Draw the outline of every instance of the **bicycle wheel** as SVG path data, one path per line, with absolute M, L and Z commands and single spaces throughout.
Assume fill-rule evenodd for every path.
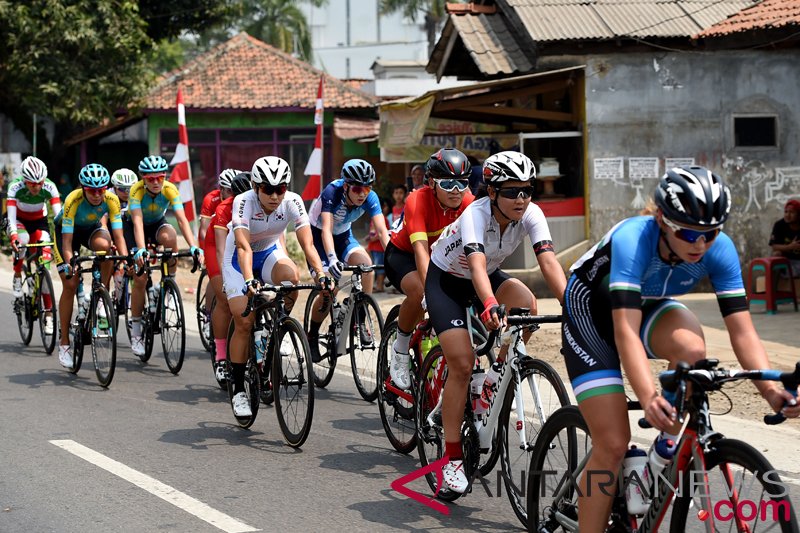
M 170 371 L 174 374 L 178 374 L 182 367 L 185 355 L 185 330 L 184 313 L 180 291 L 177 284 L 173 278 L 167 276 L 162 282 L 162 292 L 160 309 L 161 315 L 161 323 L 160 334 L 165 360 Z
M 397 337 L 397 325 L 396 318 L 385 324 L 383 331 L 379 350 L 376 375 L 378 379 L 378 403 L 382 424 L 389 441 L 397 452 L 408 454 L 416 447 L 416 430 L 414 416 L 414 404 L 386 388 L 391 381 L 389 370 L 391 347 Z M 412 373 L 412 381 L 411 396 L 413 396 L 415 378 Z
M 746 531 L 754 533 L 761 531 L 780 531 L 786 533 L 798 533 L 797 517 L 789 495 L 789 485 L 783 482 L 768 460 L 757 450 L 747 443 L 732 439 L 721 439 L 710 443 L 710 449 L 705 456 L 708 487 L 699 485 L 690 479 L 691 473 L 686 473 L 682 486 L 684 490 L 680 497 L 676 497 L 672 511 L 670 529 L 672 533 L 693 530 L 707 525 L 701 518 L 701 508 L 709 512 L 705 520 L 714 519 L 716 531 Z M 710 496 L 715 512 L 703 505 L 706 495 Z
M 150 311 L 150 292 L 149 287 L 145 291 L 145 295 L 141 323 L 141 328 L 145 351 L 140 357 L 141 362 L 147 362 L 151 358 L 154 345 L 154 340 L 156 325 L 158 319 L 158 315 Z M 158 302 L 155 302 L 154 307 L 157 311 L 158 307 Z
M 272 378 L 275 406 L 279 424 L 285 440 L 290 447 L 301 447 L 308 437 L 312 423 L 314 404 L 314 386 L 307 338 L 299 322 L 291 317 L 284 317 L 274 337 L 275 341 L 272 352 Z
M 368 402 L 374 402 L 378 394 L 377 363 L 380 340 L 380 334 L 384 325 L 380 309 L 377 303 L 371 295 L 363 293 L 359 296 L 353 312 L 347 350 L 350 354 L 352 371 L 356 387 L 362 398 Z
M 575 528 L 569 530 L 577 530 L 577 520 L 578 490 L 573 481 L 580 478 L 581 472 L 576 472 L 577 468 L 586 458 L 590 452 L 591 444 L 588 427 L 577 406 L 570 405 L 559 409 L 550 417 L 542 427 L 534 444 L 528 469 L 529 475 L 527 481 L 527 505 L 528 531 L 555 531 L 561 527 L 561 519 L 575 521 Z M 555 498 L 562 486 L 565 490 L 561 497 Z
M 126 332 L 129 343 L 131 339 L 131 324 L 130 301 L 130 285 L 132 281 L 129 276 L 125 275 L 119 289 L 115 285 L 112 297 L 116 311 L 115 316 L 115 323 L 118 327 L 119 319 L 123 317 Z M 115 330 L 118 332 L 120 328 L 116 327 Z
M 101 386 L 108 387 L 113 379 L 116 361 L 116 330 L 112 327 L 114 312 L 110 296 L 104 286 L 93 291 L 89 312 L 90 336 L 91 350 L 97 378 Z
M 33 331 L 33 318 L 32 299 L 35 289 L 33 276 L 29 276 L 23 271 L 22 288 L 22 296 L 14 300 L 14 307 L 18 324 L 18 328 L 22 342 L 26 346 L 31 342 Z
M 525 494 L 525 481 L 528 477 L 528 471 L 533 447 L 544 423 L 558 409 L 571 403 L 565 386 L 556 371 L 545 361 L 525 357 L 520 363 L 521 397 L 516 397 L 516 387 L 513 381 L 508 389 L 500 419 L 499 445 L 502 459 L 501 466 L 507 495 L 515 513 L 523 525 L 527 525 L 527 504 Z M 524 434 L 522 434 L 523 426 L 521 416 L 524 417 Z
M 315 385 L 320 388 L 325 388 L 331 381 L 337 363 L 335 334 L 330 311 L 325 316 L 322 322 L 319 330 L 318 345 L 322 358 L 318 363 L 313 363 L 312 368 Z M 305 306 L 303 327 L 305 331 L 309 331 L 311 311 L 314 303 L 321 291 L 313 290 L 310 293 Z
M 211 326 L 210 307 L 207 308 L 206 290 L 209 285 L 209 279 L 205 267 L 201 272 L 197 285 L 196 294 L 196 315 L 201 342 L 206 351 L 213 353 L 214 349 L 213 336 L 211 332 Z
M 274 396 L 271 378 L 272 358 L 271 346 L 269 346 L 269 341 L 271 336 L 269 332 L 271 328 L 272 320 L 272 315 L 269 307 L 261 311 L 262 316 L 256 320 L 256 324 L 262 324 L 266 328 L 265 335 L 266 343 L 261 347 L 263 355 L 262 361 L 258 365 L 258 369 L 261 377 L 260 398 L 265 405 L 271 405 L 274 401 Z M 254 334 L 254 342 L 256 340 Z
M 40 278 L 40 286 L 37 300 L 40 334 L 44 349 L 48 355 L 52 354 L 56 344 L 58 319 L 57 308 L 55 300 L 55 294 L 51 277 L 47 269 L 42 268 L 39 272 Z M 48 315 L 52 321 L 52 332 L 47 333 L 45 327 L 45 320 Z M 49 305 L 45 304 L 47 299 L 49 299 Z
M 68 371 L 73 374 L 77 374 L 82 364 L 84 344 L 84 332 L 82 326 L 82 321 L 77 320 L 70 325 L 70 343 L 73 360 L 72 368 Z
M 236 420 L 240 427 L 247 429 L 254 423 L 258 412 L 260 401 L 260 386 L 261 380 L 256 363 L 253 347 L 252 334 L 251 334 L 247 359 L 244 377 L 244 390 L 249 400 L 252 414 L 248 417 L 238 417 L 234 414 Z M 231 338 L 234 330 L 234 322 L 232 318 L 229 327 L 227 339 L 228 352 L 226 355 L 226 360 L 229 370 L 232 370 L 230 355 Z M 233 410 L 232 401 L 234 394 L 234 384 L 231 372 L 231 378 L 228 382 L 228 390 L 230 403 Z
M 442 425 L 440 400 L 447 377 L 447 367 L 441 346 L 435 346 L 428 353 L 418 374 L 419 381 L 415 397 L 415 414 L 417 422 L 417 448 L 421 463 L 424 467 L 442 458 L 444 453 L 444 434 Z M 429 473 L 425 475 L 427 483 L 437 498 L 447 501 L 454 501 L 462 495 L 443 486 L 437 491 L 438 480 L 435 473 Z M 439 411 L 432 413 L 438 405 Z

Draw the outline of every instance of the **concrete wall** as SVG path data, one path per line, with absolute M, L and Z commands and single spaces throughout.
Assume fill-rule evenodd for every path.
M 767 243 L 772 224 L 782 216 L 783 205 L 788 197 L 800 195 L 800 54 L 796 51 L 745 51 L 704 53 L 655 51 L 651 54 L 623 54 L 574 58 L 586 64 L 587 163 L 589 188 L 591 240 L 596 241 L 618 220 L 637 214 L 645 199 L 651 198 L 656 178 L 632 179 L 629 158 L 658 158 L 657 175 L 664 174 L 665 158 L 694 158 L 695 163 L 708 167 L 725 177 L 733 193 L 732 214 L 724 230 L 734 239 L 744 265 L 750 258 L 769 254 Z M 777 148 L 735 148 L 733 132 L 733 116 L 743 114 L 773 114 L 777 116 L 778 129 Z M 624 158 L 623 175 L 608 179 L 595 179 L 595 158 Z

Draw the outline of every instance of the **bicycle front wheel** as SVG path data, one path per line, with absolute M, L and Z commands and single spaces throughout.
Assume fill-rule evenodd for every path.
M 213 353 L 213 336 L 211 332 L 210 309 L 209 303 L 206 297 L 206 291 L 209 286 L 209 279 L 205 267 L 201 272 L 197 285 L 196 292 L 196 315 L 201 342 L 206 350 Z
M 378 404 L 383 427 L 389 441 L 397 452 L 408 454 L 416 447 L 416 432 L 413 401 L 409 401 L 388 388 L 392 383 L 389 370 L 391 347 L 397 337 L 397 325 L 396 318 L 384 325 L 378 356 L 376 376 L 378 380 Z M 411 398 L 413 394 L 415 377 L 412 376 L 412 387 Z
M 75 374 L 79 371 L 82 364 L 84 345 L 84 338 L 83 321 L 77 320 L 70 325 L 70 343 L 73 361 L 72 368 L 68 370 L 70 373 Z
M 143 354 L 139 356 L 142 362 L 147 362 L 152 355 L 157 317 L 156 313 L 150 311 L 150 286 L 151 280 L 146 288 L 143 311 L 141 321 L 141 328 L 145 350 Z M 157 302 L 155 302 L 153 307 L 157 309 Z
M 55 302 L 55 294 L 51 277 L 47 269 L 42 268 L 39 272 L 40 278 L 40 282 L 39 293 L 37 298 L 38 314 L 40 334 L 45 351 L 48 355 L 52 354 L 56 344 L 58 317 Z M 50 318 L 50 332 L 47 331 L 47 319 Z
M 177 283 L 170 276 L 162 280 L 162 294 L 160 310 L 161 314 L 161 339 L 164 356 L 169 370 L 174 374 L 178 374 L 182 367 L 185 355 L 185 330 L 184 313 L 181 296 Z
M 745 531 L 755 533 L 762 531 L 780 531 L 784 533 L 798 533 L 797 517 L 789 495 L 789 485 L 783 482 L 768 460 L 757 450 L 747 443 L 732 439 L 721 439 L 710 444 L 710 451 L 705 454 L 707 479 L 708 486 L 697 486 L 695 472 L 687 473 L 681 485 L 685 492 L 674 501 L 670 527 L 672 533 L 688 531 L 706 527 L 706 520 L 714 520 L 718 531 Z M 714 509 L 708 509 L 703 501 L 711 501 Z M 703 508 L 707 513 L 698 512 Z M 714 512 L 721 509 L 722 513 Z
M 332 379 L 337 362 L 336 347 L 336 339 L 330 310 L 324 317 L 319 329 L 317 342 L 318 348 L 322 358 L 319 362 L 313 363 L 312 368 L 315 385 L 320 388 L 324 388 L 329 384 Z M 310 322 L 311 312 L 314 304 L 321 292 L 318 290 L 312 290 L 307 300 L 304 313 L 304 331 L 308 332 L 310 327 Z M 335 297 L 331 296 L 331 300 Z
M 32 296 L 35 290 L 33 276 L 28 276 L 23 272 L 24 279 L 22 281 L 22 296 L 15 299 L 14 306 L 17 319 L 20 336 L 23 344 L 27 346 L 31 342 L 33 331 L 33 319 Z
M 92 356 L 98 381 L 101 386 L 108 387 L 113 379 L 116 361 L 116 330 L 112 327 L 114 314 L 110 296 L 104 286 L 93 291 L 91 302 L 89 322 L 90 326 L 90 337 Z
M 305 333 L 298 321 L 290 317 L 284 317 L 275 336 L 272 358 L 272 384 L 277 417 L 285 440 L 289 446 L 300 447 L 307 439 L 311 428 L 314 405 L 314 389 L 309 347 Z
M 356 388 L 363 399 L 368 402 L 374 402 L 378 394 L 377 363 L 381 332 L 384 326 L 383 319 L 379 306 L 371 295 L 362 293 L 356 303 L 352 317 L 352 325 L 348 339 L 348 349 L 351 359 L 351 365 Z

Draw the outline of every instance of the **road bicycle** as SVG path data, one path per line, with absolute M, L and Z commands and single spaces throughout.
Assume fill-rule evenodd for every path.
M 322 389 L 330 383 L 339 357 L 349 355 L 356 388 L 363 399 L 368 402 L 373 402 L 378 396 L 378 383 L 376 375 L 377 354 L 384 322 L 379 306 L 372 295 L 363 292 L 362 275 L 371 272 L 383 265 L 357 265 L 343 267 L 344 271 L 353 273 L 350 280 L 341 285 L 338 294 L 342 294 L 343 290 L 349 287 L 351 292 L 340 302 L 333 296 L 333 302 L 320 327 L 318 339 L 319 351 L 322 357 L 320 361 L 313 364 L 314 383 Z M 306 304 L 303 323 L 305 331 L 309 331 L 311 310 L 319 291 L 313 291 L 309 296 Z
M 212 356 L 212 367 L 214 362 L 214 338 L 212 333 L 211 320 L 211 314 L 215 298 L 213 292 L 210 288 L 209 279 L 206 269 L 202 268 L 200 276 L 198 280 L 195 297 L 196 303 L 195 307 L 199 334 L 203 346 Z M 207 291 L 209 291 L 212 298 L 211 302 L 207 302 Z
M 53 246 L 54 242 L 43 242 L 38 244 L 18 245 L 18 251 L 13 254 L 14 263 L 22 259 L 26 249 L 32 249 L 33 253 L 23 260 L 21 278 L 22 296 L 14 299 L 13 309 L 16 315 L 20 336 L 24 345 L 28 345 L 32 339 L 34 322 L 38 321 L 41 339 L 45 350 L 48 355 L 52 354 L 56 343 L 57 306 L 55 304 L 55 295 L 52 279 L 49 272 L 49 261 L 42 257 L 42 248 Z M 51 318 L 50 331 L 47 331 L 45 318 Z
M 148 275 L 146 284 L 145 299 L 141 323 L 145 352 L 139 358 L 145 363 L 151 358 L 155 334 L 160 335 L 164 357 L 171 374 L 178 374 L 183 366 L 185 351 L 185 329 L 184 312 L 180 290 L 173 276 L 169 272 L 169 261 L 182 257 L 191 257 L 193 261 L 191 272 L 195 273 L 199 266 L 198 260 L 190 251 L 174 252 L 167 248 L 162 251 L 150 252 L 150 257 L 160 264 L 161 280 L 157 288 L 153 285 L 151 272 L 152 268 L 150 261 L 145 261 L 144 265 L 137 272 L 137 277 L 146 271 Z
M 476 351 L 476 356 L 484 355 L 494 348 L 496 341 L 511 342 L 495 385 L 497 390 L 484 414 L 477 418 L 473 413 L 473 405 L 468 393 L 461 432 L 464 467 L 469 482 L 467 493 L 471 490 L 475 477 L 487 477 L 500 457 L 501 473 L 512 508 L 519 519 L 527 525 L 527 504 L 524 493 L 525 485 L 518 481 L 526 476 L 532 450 L 543 424 L 558 409 L 570 403 L 567 391 L 559 375 L 547 362 L 530 357 L 527 353 L 523 336 L 525 330 L 535 331 L 544 323 L 561 323 L 561 315 L 530 315 L 528 308 L 512 308 L 507 317 L 508 330 L 501 336 L 498 331 L 491 332 L 485 345 Z M 443 458 L 444 451 L 444 437 L 441 412 L 444 386 L 447 379 L 447 366 L 441 346 L 437 346 L 428 353 L 419 372 L 420 383 L 416 392 L 415 404 L 418 435 L 417 448 L 423 467 Z M 436 474 L 432 472 L 425 475 L 429 485 L 439 498 L 451 502 L 462 495 L 445 487 L 439 488 Z M 477 364 L 473 375 L 481 370 Z M 500 315 L 505 312 L 501 305 Z
M 312 284 L 292 285 L 289 281 L 278 285 L 262 285 L 255 296 L 250 298 L 242 317 L 255 312 L 255 320 L 248 345 L 250 349 L 245 368 L 245 392 L 249 399 L 252 415 L 248 417 L 235 417 L 241 427 L 248 428 L 255 422 L 260 402 L 270 403 L 274 400 L 279 424 L 286 443 L 293 447 L 300 447 L 307 439 L 311 428 L 314 405 L 314 389 L 309 346 L 306 335 L 299 321 L 289 316 L 285 306 L 285 295 L 298 290 L 318 290 L 320 286 Z M 228 381 L 229 396 L 232 401 L 234 394 L 233 379 Z M 229 350 L 235 322 L 231 320 L 228 336 Z M 262 293 L 274 293 L 274 298 L 270 302 Z M 226 359 L 230 366 L 230 350 Z
M 97 379 L 100 385 L 107 388 L 113 379 L 116 365 L 116 341 L 115 312 L 111 297 L 101 279 L 101 266 L 104 261 L 128 260 L 128 256 L 108 255 L 102 252 L 87 255 L 73 256 L 70 262 L 71 269 L 67 279 L 76 275 L 80 277 L 78 290 L 76 294 L 77 308 L 70 326 L 70 342 L 73 360 L 70 372 L 76 374 L 82 365 L 84 346 L 90 344 Z M 83 274 L 85 270 L 81 265 L 91 261 L 91 272 L 92 280 L 89 298 L 83 297 Z
M 682 427 L 673 459 L 660 475 L 652 478 L 655 486 L 639 488 L 652 499 L 644 515 L 628 516 L 623 490 L 617 485 L 608 530 L 641 533 L 658 531 L 674 498 L 669 524 L 671 533 L 702 530 L 752 532 L 773 530 L 798 533 L 797 521 L 787 487 L 765 457 L 752 446 L 742 441 L 726 438 L 711 427 L 708 393 L 721 390 L 725 384 L 743 380 L 781 381 L 788 391 L 795 391 L 800 383 L 800 362 L 792 373 L 769 370 L 728 370 L 717 368 L 718 360 L 708 359 L 696 362 L 692 367 L 682 362 L 673 370 L 660 373 L 659 379 L 664 390 L 677 392 L 675 406 Z M 577 406 L 568 406 L 553 414 L 542 429 L 532 453 L 528 486 L 529 532 L 578 531 L 578 485 L 591 453 L 591 440 L 586 423 Z M 783 422 L 783 414 L 764 416 L 765 423 L 773 424 Z M 628 401 L 628 410 L 641 410 L 640 402 Z M 642 418 L 638 424 L 644 428 L 651 426 Z M 758 507 L 752 514 L 749 507 Z

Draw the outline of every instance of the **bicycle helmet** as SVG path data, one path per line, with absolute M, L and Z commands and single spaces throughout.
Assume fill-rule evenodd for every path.
M 656 205 L 662 210 L 663 216 L 676 223 L 693 226 L 701 226 L 716 227 L 720 226 L 727 220 L 731 205 L 731 198 L 730 191 L 720 176 L 703 167 L 697 166 L 684 166 L 669 169 L 661 179 L 655 191 L 654 198 Z
M 222 171 L 219 176 L 218 181 L 218 187 L 230 189 L 232 180 L 235 176 L 241 173 L 241 171 L 229 168 Z
M 21 164 L 21 173 L 24 181 L 37 184 L 44 182 L 48 174 L 46 165 L 39 159 L 33 156 L 29 156 L 24 159 Z
M 513 151 L 503 151 L 490 156 L 484 161 L 483 168 L 483 179 L 486 184 L 496 185 L 508 181 L 528 182 L 534 180 L 536 176 L 535 166 L 529 157 L 521 153 Z
M 110 181 L 110 177 L 106 168 L 102 165 L 93 163 L 87 165 L 82 168 L 79 174 L 79 182 L 82 187 L 98 188 L 107 187 Z
M 234 196 L 241 194 L 248 191 L 252 189 L 251 180 L 251 172 L 241 172 L 232 178 L 230 187 L 233 192 Z
M 132 170 L 125 168 L 120 168 L 113 172 L 111 176 L 111 183 L 114 187 L 125 188 L 130 188 L 138 181 L 138 177 Z
M 430 178 L 439 179 L 469 179 L 471 172 L 471 165 L 466 155 L 457 149 L 443 148 L 431 155 L 426 164 L 426 176 Z
M 341 178 L 348 184 L 367 186 L 371 186 L 375 181 L 376 174 L 371 164 L 362 159 L 350 159 L 343 165 L 341 173 Z
M 138 169 L 140 174 L 146 174 L 167 172 L 168 168 L 167 161 L 162 157 L 158 155 L 150 155 L 142 159 L 139 164 Z
M 291 170 L 288 163 L 284 159 L 274 156 L 268 156 L 258 159 L 253 165 L 251 175 L 251 179 L 254 184 L 266 183 L 275 186 L 282 184 L 289 184 L 291 179 Z

